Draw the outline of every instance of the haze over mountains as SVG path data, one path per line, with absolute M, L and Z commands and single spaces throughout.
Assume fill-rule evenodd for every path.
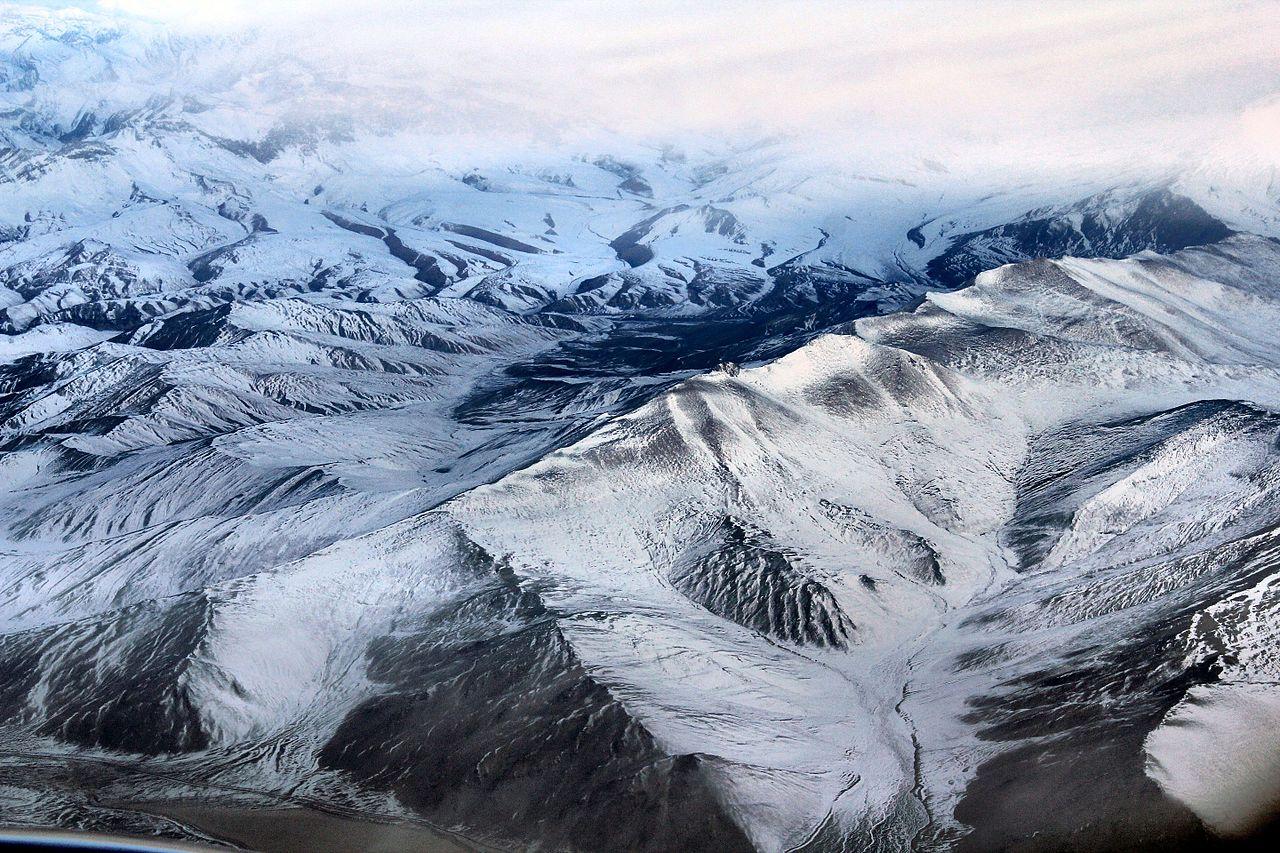
M 4 6 L 0 31 L 0 821 L 247 844 L 245 809 L 310 809 L 356 822 L 403 822 L 454 842 L 514 849 L 791 850 L 1196 849 L 1268 837 L 1280 795 L 1275 656 L 1280 234 L 1276 101 L 1264 97 L 1265 60 L 1241 48 L 1230 120 L 1182 124 L 1195 150 L 1047 160 L 932 132 L 899 146 L 900 131 L 869 126 L 864 148 L 826 126 L 780 134 L 682 126 L 664 135 L 565 115 L 523 92 L 467 82 L 466 67 L 435 88 L 388 64 L 322 63 L 312 34 L 289 56 L 279 30 L 145 22 L 129 16 Z M 1226 46 L 1250 46 L 1248 5 L 1220 29 Z M 327 840 L 293 810 L 279 819 L 298 844 Z M 1172 39 L 1204 33 L 1165 22 L 1152 29 Z

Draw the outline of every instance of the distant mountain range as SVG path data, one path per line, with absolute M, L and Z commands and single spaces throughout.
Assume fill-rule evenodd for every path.
M 546 145 L 516 159 L 466 149 L 445 118 L 496 104 L 399 106 L 371 80 L 350 94 L 307 65 L 235 63 L 237 43 L 130 29 L 85 14 L 0 11 L 0 781 L 0 821 L 226 841 L 208 814 L 247 808 L 313 808 L 354 820 L 418 822 L 465 845 L 572 850 L 928 850 L 1191 849 L 1265 832 L 1280 797 L 1277 528 L 1280 438 L 1280 188 L 1273 165 L 1216 152 L 1176 175 L 977 181 L 933 157 L 822 167 L 779 139 L 746 146 Z

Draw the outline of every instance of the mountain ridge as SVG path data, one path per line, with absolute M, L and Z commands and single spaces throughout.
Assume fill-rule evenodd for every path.
M 333 69 L 231 62 L 236 46 L 107 26 L 91 15 L 0 13 L 0 657 L 5 822 L 205 838 L 196 826 L 156 816 L 155 804 L 196 799 L 217 810 L 302 801 L 354 815 L 432 824 L 492 847 L 815 850 L 1053 849 L 1074 844 L 1141 849 L 1220 844 L 1267 829 L 1267 784 L 1251 802 L 1230 799 L 1271 753 L 1213 760 L 1222 738 L 1248 731 L 1248 714 L 1273 714 L 1274 512 L 1280 371 L 1276 190 L 1254 160 L 1207 161 L 1174 175 L 971 175 L 912 154 L 823 165 L 776 139 L 745 146 L 706 139 L 679 149 L 606 135 L 495 154 L 443 120 L 444 94 L 416 114 L 394 100 L 394 80 L 331 88 Z M 75 778 L 120 764 L 96 793 Z

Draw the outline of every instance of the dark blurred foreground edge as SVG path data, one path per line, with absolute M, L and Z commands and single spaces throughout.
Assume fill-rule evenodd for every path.
M 0 853 L 13 853 L 17 851 L 32 851 L 36 853 L 49 853 L 53 851 L 94 851 L 98 853 L 207 853 L 215 848 L 157 839 L 151 840 L 125 838 L 93 833 L 84 833 L 48 830 L 0 830 Z

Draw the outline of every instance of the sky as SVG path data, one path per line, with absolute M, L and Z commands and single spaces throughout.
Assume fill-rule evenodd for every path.
M 1270 112 L 1257 119 L 1258 107 L 1280 93 L 1280 13 L 1271 2 L 1017 2 L 962 0 L 905 3 L 772 0 L 692 3 L 669 0 L 554 0 L 536 3 L 436 0 L 218 0 L 100 0 L 79 5 L 96 13 L 151 20 L 183 33 L 260 33 L 262 44 L 316 61 L 351 80 L 376 72 L 428 92 L 466 84 L 557 121 L 594 123 L 614 131 L 645 135 L 786 133 L 817 146 L 910 145 L 965 148 L 972 156 L 1053 158 L 1086 156 L 1173 157 L 1211 144 L 1252 111 L 1254 128 L 1269 132 Z

